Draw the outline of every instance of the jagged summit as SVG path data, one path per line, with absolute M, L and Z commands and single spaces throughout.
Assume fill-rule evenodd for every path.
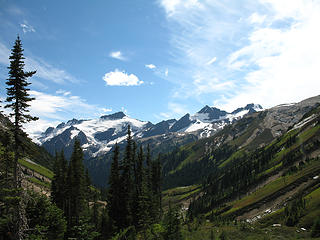
M 107 115 L 104 115 L 100 117 L 100 119 L 109 120 L 116 120 L 121 119 L 127 116 L 121 111 L 119 112 Z

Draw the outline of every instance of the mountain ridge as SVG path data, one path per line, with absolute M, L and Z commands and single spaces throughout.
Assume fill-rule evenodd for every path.
M 173 133 L 193 134 L 199 138 L 210 136 L 221 129 L 226 125 L 231 123 L 249 113 L 253 113 L 263 108 L 259 105 L 249 104 L 247 106 L 237 109 L 230 113 L 207 105 L 199 111 L 193 115 L 187 113 L 178 120 L 174 119 L 164 120 L 158 123 L 154 124 L 153 123 L 132 118 L 126 115 L 122 111 L 114 113 L 108 115 L 104 115 L 97 119 L 91 119 L 83 120 L 72 119 L 66 122 L 61 123 L 54 128 L 50 127 L 37 138 L 38 142 L 52 154 L 63 149 L 68 157 L 71 153 L 71 149 L 75 136 L 79 138 L 85 153 L 85 157 L 96 157 L 104 154 L 110 151 L 116 142 L 120 143 L 125 140 L 128 125 L 131 126 L 132 133 L 134 138 L 138 139 Z M 260 106 L 258 109 L 256 106 Z

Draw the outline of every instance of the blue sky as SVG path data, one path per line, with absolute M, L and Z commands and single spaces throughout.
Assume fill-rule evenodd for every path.
M 25 53 L 27 70 L 37 70 L 37 75 L 31 79 L 31 93 L 37 100 L 32 103 L 31 112 L 41 120 L 27 126 L 27 131 L 32 135 L 60 122 L 73 118 L 95 118 L 101 115 L 124 110 L 129 116 L 142 120 L 149 120 L 155 123 L 164 119 L 178 118 L 188 112 L 194 113 L 206 105 L 219 107 L 229 111 L 249 103 L 258 103 L 267 108 L 281 103 L 296 102 L 318 94 L 320 89 L 320 29 L 318 25 L 320 21 L 320 2 L 316 0 L 184 0 L 87 1 L 81 0 L 57 1 L 41 0 L 24 1 L 0 0 L 0 78 L 6 80 L 9 53 L 17 35 L 21 37 Z M 5 91 L 0 91 L 1 98 L 5 98 Z M 1 89 L 4 89 L 4 81 L 1 81 Z

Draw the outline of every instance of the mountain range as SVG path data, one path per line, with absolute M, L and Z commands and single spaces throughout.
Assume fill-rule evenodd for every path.
M 175 119 L 165 120 L 155 124 L 147 121 L 143 121 L 131 118 L 122 112 L 102 116 L 98 119 L 84 120 L 80 120 L 74 119 L 70 120 L 65 123 L 63 122 L 54 128 L 50 127 L 37 138 L 38 142 L 50 153 L 54 155 L 56 151 L 60 151 L 63 149 L 68 158 L 71 153 L 74 140 L 77 137 L 80 141 L 86 158 L 98 157 L 107 153 L 111 150 L 115 143 L 122 143 L 126 138 L 128 125 L 130 125 L 133 137 L 137 140 L 158 136 L 164 136 L 172 134 L 176 137 L 190 134 L 198 138 L 208 137 L 220 130 L 225 126 L 238 120 L 247 114 L 263 110 L 261 106 L 257 104 L 249 104 L 244 107 L 239 108 L 230 113 L 214 107 L 205 106 L 194 115 L 187 114 L 177 120 Z

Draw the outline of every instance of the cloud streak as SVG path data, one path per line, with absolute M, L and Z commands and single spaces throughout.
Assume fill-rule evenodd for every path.
M 76 83 L 80 81 L 78 80 L 65 70 L 56 67 L 50 64 L 44 60 L 40 58 L 36 57 L 25 56 L 25 70 L 29 71 L 33 71 L 35 70 L 37 71 L 35 75 L 35 77 L 51 81 L 52 82 L 59 84 L 64 84 L 68 82 L 72 83 Z M 9 62 L 10 50 L 4 44 L 0 42 L 0 64 L 2 64 L 7 66 L 11 63 Z
M 153 64 L 146 64 L 145 67 L 149 69 L 156 69 L 156 66 Z

